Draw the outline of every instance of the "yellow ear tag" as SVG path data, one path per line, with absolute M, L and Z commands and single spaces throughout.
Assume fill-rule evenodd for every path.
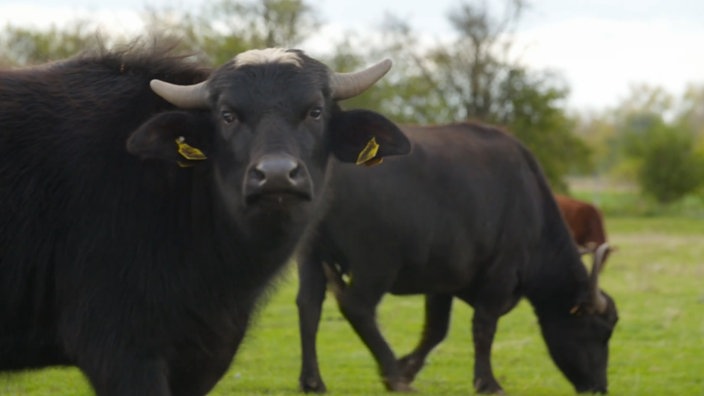
M 374 160 L 380 146 L 379 146 L 374 137 L 372 137 L 358 155 L 356 162 L 356 165 L 363 165 L 361 164 L 370 165 L 374 165 L 380 162 L 381 159 Z
M 182 135 L 175 140 L 175 141 L 178 146 L 178 153 L 186 159 L 191 160 L 203 160 L 207 159 L 207 158 L 202 151 L 185 143 L 185 139 Z
M 369 167 L 377 165 L 382 163 L 384 159 L 383 157 L 380 157 L 376 158 L 372 158 L 372 159 L 365 162 L 362 165 Z

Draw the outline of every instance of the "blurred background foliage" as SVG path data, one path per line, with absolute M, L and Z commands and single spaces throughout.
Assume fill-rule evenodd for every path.
M 525 0 L 506 0 L 501 15 L 490 12 L 485 2 L 465 0 L 448 12 L 447 22 L 455 36 L 432 43 L 420 42 L 420 37 L 406 21 L 392 15 L 385 15 L 383 24 L 374 32 L 349 32 L 330 45 L 331 50 L 321 53 L 310 52 L 337 71 L 352 71 L 387 56 L 395 60 L 392 72 L 373 89 L 344 103 L 345 108 L 364 107 L 377 110 L 399 123 L 423 124 L 474 121 L 496 124 L 515 135 L 537 155 L 555 191 L 568 192 L 571 178 L 579 177 L 631 187 L 656 205 L 676 205 L 684 201 L 704 201 L 704 82 L 693 82 L 683 97 L 675 97 L 661 88 L 646 85 L 632 86 L 630 95 L 614 108 L 593 112 L 566 107 L 570 87 L 556 71 L 531 69 L 512 56 L 518 50 L 511 36 L 525 11 Z M 306 41 L 320 34 L 324 22 L 318 19 L 312 2 L 300 0 L 220 0 L 206 3 L 199 9 L 148 9 L 143 12 L 144 30 L 136 36 L 176 38 L 183 50 L 198 54 L 215 67 L 247 49 L 278 46 L 303 48 Z M 69 24 L 40 30 L 8 25 L 0 29 L 0 67 L 18 67 L 62 59 L 98 45 L 110 47 L 127 44 L 136 37 L 123 37 L 104 31 L 87 20 L 76 20 Z

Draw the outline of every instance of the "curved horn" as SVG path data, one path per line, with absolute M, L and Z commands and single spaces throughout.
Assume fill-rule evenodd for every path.
M 179 108 L 186 109 L 208 108 L 208 94 L 206 85 L 206 81 L 191 85 L 178 85 L 155 79 L 149 83 L 152 91 L 170 103 Z
M 590 300 L 595 312 L 601 314 L 605 312 L 607 308 L 607 302 L 606 298 L 599 289 L 598 280 L 599 274 L 603 267 L 605 255 L 606 255 L 610 248 L 608 243 L 603 243 L 597 247 L 597 248 L 594 252 L 593 265 L 590 277 L 589 284 Z
M 360 94 L 369 88 L 388 72 L 392 65 L 391 59 L 386 59 L 361 71 L 350 73 L 335 73 L 330 76 L 330 84 L 333 99 L 340 100 L 351 98 Z
M 590 254 L 594 251 L 593 250 L 586 247 L 581 246 L 577 246 L 578 251 L 580 255 L 581 256 L 585 255 Z

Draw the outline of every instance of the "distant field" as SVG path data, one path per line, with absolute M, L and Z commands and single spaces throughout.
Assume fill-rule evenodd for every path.
M 577 198 L 593 203 L 600 207 L 607 216 L 614 217 L 650 217 L 654 216 L 667 217 L 694 217 L 704 220 L 704 190 L 698 194 L 691 194 L 673 203 L 665 205 L 657 203 L 653 199 L 643 196 L 635 184 L 624 182 L 610 182 L 606 181 L 600 182 L 592 178 L 576 178 L 569 181 L 573 194 Z
M 632 217 L 608 216 L 607 226 L 611 241 L 621 249 L 612 255 L 603 276 L 602 285 L 617 301 L 621 319 L 613 337 L 609 373 L 611 395 L 663 395 L 704 396 L 704 221 L 695 217 Z M 229 371 L 212 394 L 217 395 L 296 395 L 299 360 L 297 320 L 294 300 L 296 285 L 295 275 L 291 272 L 265 306 Z M 530 306 L 524 302 L 500 321 L 494 349 L 495 373 L 509 395 L 564 395 L 573 393 L 572 387 L 562 376 L 548 357 Z M 331 395 L 387 395 L 380 382 L 371 356 L 338 312 L 332 298 L 327 298 L 319 336 L 319 350 L 321 369 Z M 471 309 L 458 302 L 454 308 L 452 327 L 448 338 L 431 357 L 430 362 L 414 383 L 419 395 L 472 395 L 472 348 L 470 328 Z M 50 369 L 31 373 L 0 376 L 0 395 L 90 395 L 91 391 L 76 369 Z M 389 340 L 399 354 L 407 352 L 414 344 L 420 331 L 423 300 L 419 297 L 388 297 L 382 304 L 379 319 Z

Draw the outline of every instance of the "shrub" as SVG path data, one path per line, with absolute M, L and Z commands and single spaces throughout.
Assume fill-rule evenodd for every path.
M 641 119 L 638 123 L 631 124 L 639 127 L 633 129 L 626 134 L 627 140 L 625 147 L 628 154 L 637 159 L 640 164 L 637 175 L 639 184 L 643 192 L 653 197 L 660 203 L 672 203 L 693 192 L 704 184 L 704 157 L 695 150 L 695 139 L 693 134 L 686 129 L 664 123 L 661 119 L 651 118 L 645 121 Z

